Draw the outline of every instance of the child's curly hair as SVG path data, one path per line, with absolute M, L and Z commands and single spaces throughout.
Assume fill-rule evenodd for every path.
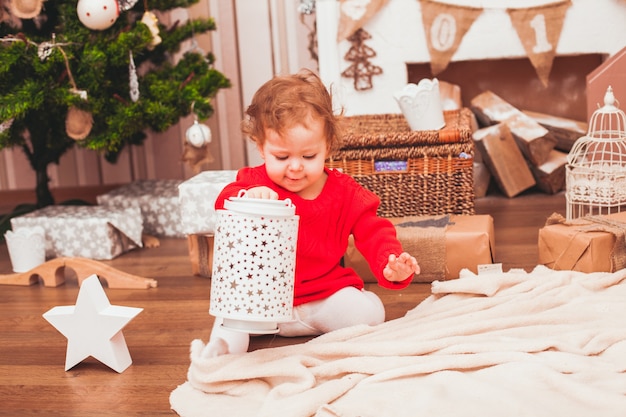
M 258 89 L 245 113 L 244 119 L 241 123 L 241 131 L 258 145 L 263 146 L 265 139 L 265 129 L 271 129 L 281 134 L 287 129 L 299 124 L 306 126 L 309 117 L 323 119 L 326 139 L 330 154 L 339 147 L 341 139 L 340 128 L 340 121 L 341 115 L 335 115 L 333 110 L 332 97 L 318 76 L 310 70 L 304 69 L 294 74 L 276 76 L 267 82 Z

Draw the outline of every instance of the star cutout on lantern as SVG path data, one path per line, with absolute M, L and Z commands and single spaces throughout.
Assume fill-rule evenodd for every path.
M 123 372 L 132 362 L 122 331 L 125 326 L 144 309 L 140 308 L 128 307 L 111 305 L 97 276 L 91 275 L 82 282 L 75 306 L 57 306 L 44 313 L 43 317 L 68 339 L 65 366 L 66 371 L 91 356 L 119 373 Z

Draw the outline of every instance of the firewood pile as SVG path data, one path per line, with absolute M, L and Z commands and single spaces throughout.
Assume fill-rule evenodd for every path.
M 566 158 L 575 141 L 587 133 L 587 123 L 535 112 L 520 110 L 491 91 L 486 91 L 471 99 L 470 107 L 476 118 L 476 128 L 473 134 L 476 149 L 474 173 L 475 194 L 477 198 L 486 195 L 492 177 L 502 193 L 508 197 L 513 197 L 533 187 L 548 194 L 554 194 L 565 189 L 565 169 L 567 162 Z

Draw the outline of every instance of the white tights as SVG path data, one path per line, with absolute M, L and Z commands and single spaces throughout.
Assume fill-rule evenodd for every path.
M 279 335 L 289 337 L 318 335 L 342 328 L 360 324 L 375 325 L 385 321 L 385 312 L 383 303 L 375 293 L 350 287 L 345 287 L 327 298 L 296 306 L 293 310 L 293 320 L 279 324 Z M 209 341 L 203 352 L 204 357 L 213 357 L 228 353 L 244 353 L 248 351 L 250 334 L 232 330 L 221 326 L 223 319 L 216 318 Z

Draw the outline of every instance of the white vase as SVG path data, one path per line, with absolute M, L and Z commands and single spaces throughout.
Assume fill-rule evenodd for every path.
M 253 334 L 269 334 L 278 332 L 278 323 L 292 320 L 295 273 L 295 259 L 299 216 L 295 215 L 295 209 L 290 200 L 274 200 L 239 197 L 234 197 L 225 201 L 224 210 L 218 210 L 215 230 L 214 251 L 211 286 L 210 314 L 223 319 L 223 326 L 230 329 Z
M 26 272 L 45 262 L 45 230 L 39 226 L 33 227 L 24 227 L 14 231 L 9 230 L 5 234 L 5 240 L 7 244 L 9 255 L 12 265 L 13 271 L 17 273 Z
M 435 77 L 433 80 L 427 79 L 423 79 L 417 84 L 409 83 L 400 91 L 393 95 L 397 102 L 412 131 L 423 130 L 438 130 L 445 126 L 445 122 L 443 114 L 443 109 L 441 101 L 438 81 Z

